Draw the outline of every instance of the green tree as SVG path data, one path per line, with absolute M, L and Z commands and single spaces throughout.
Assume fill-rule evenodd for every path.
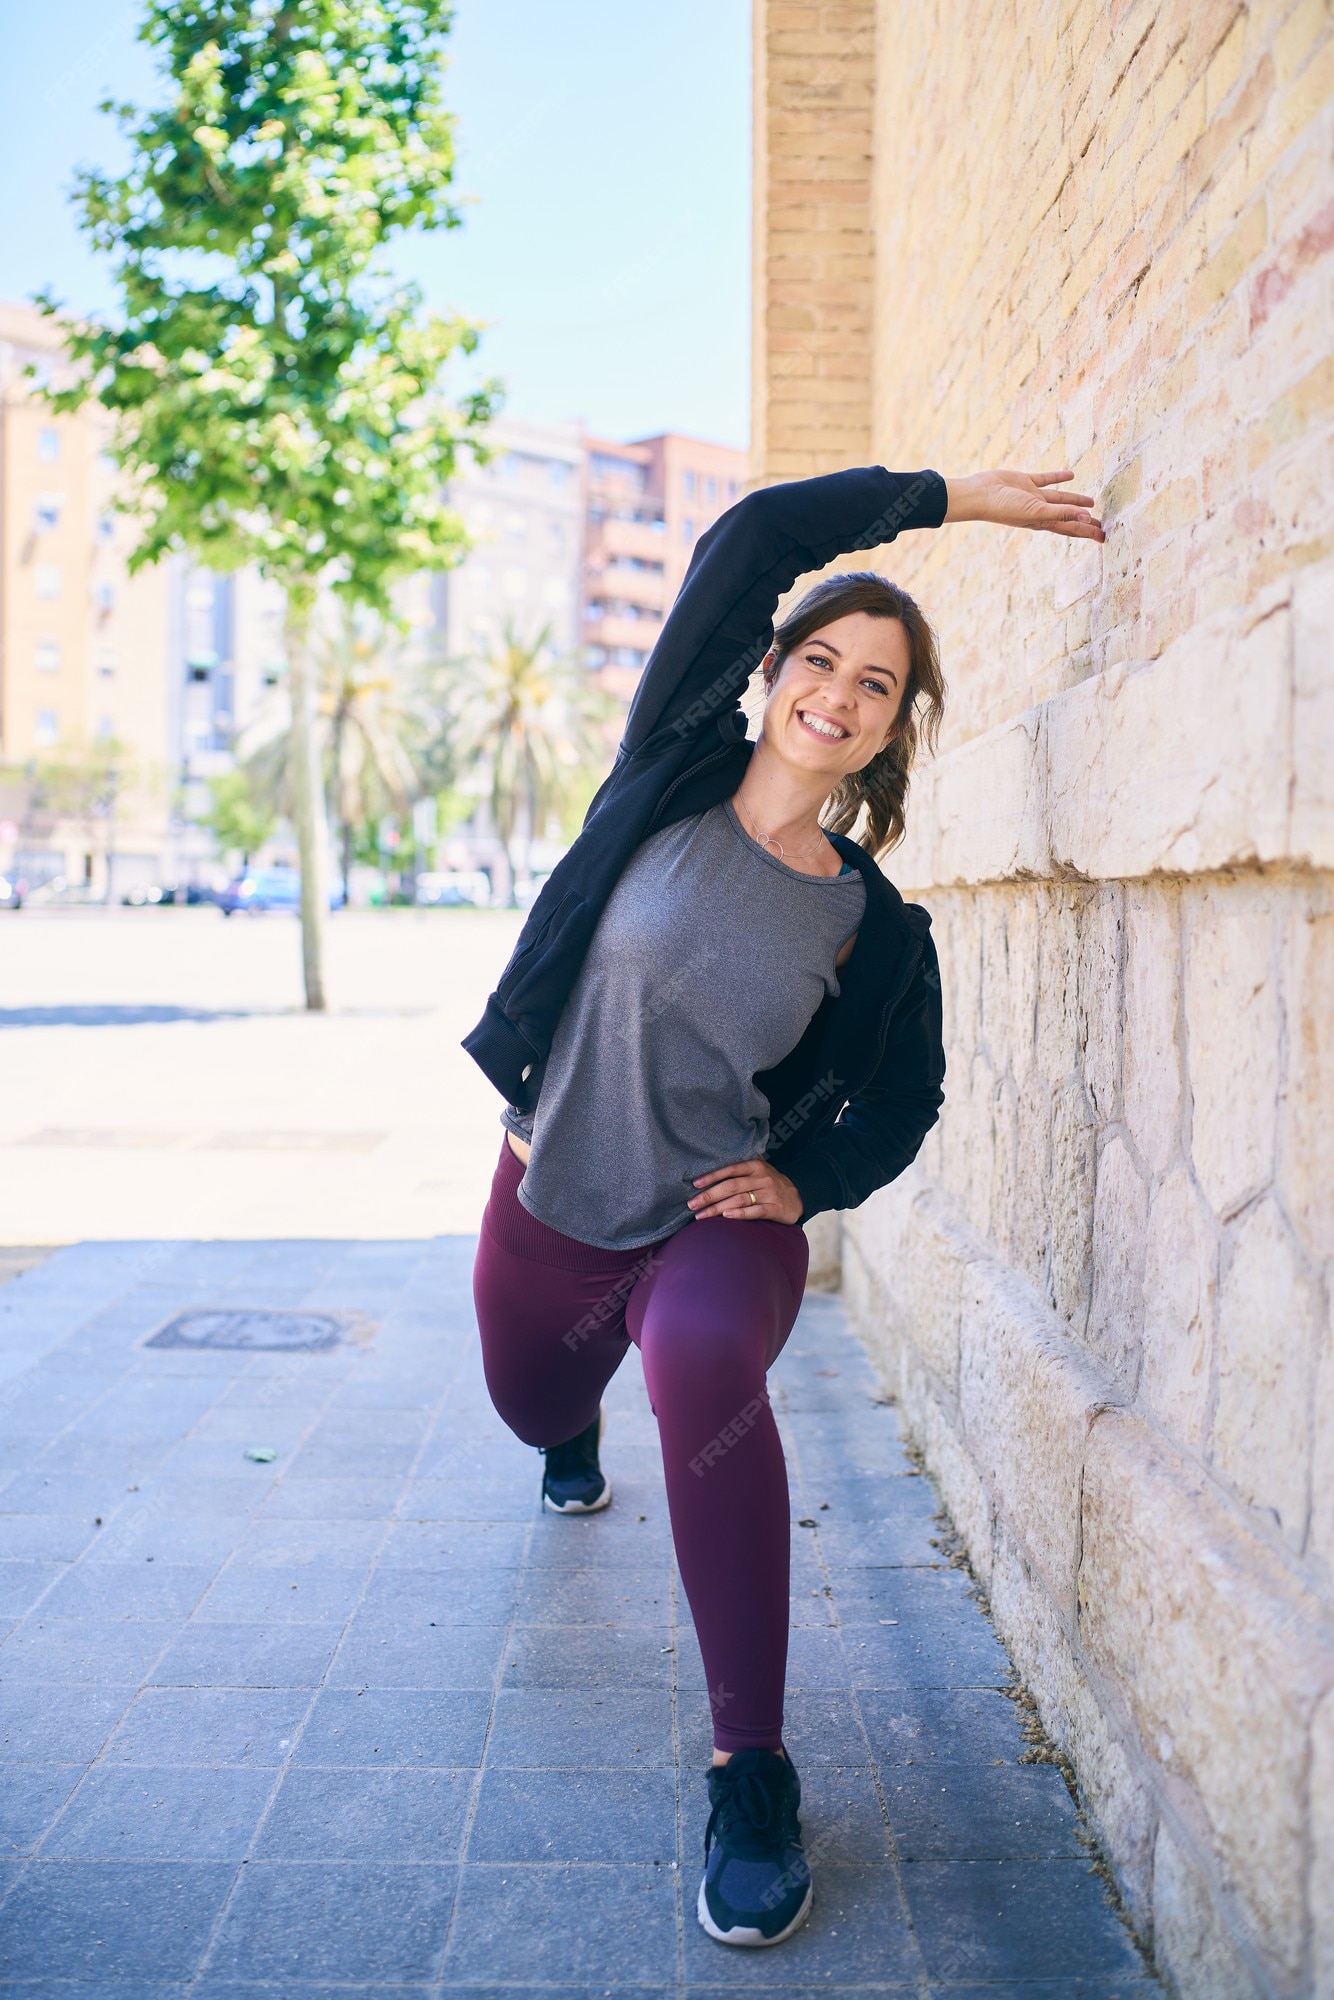
M 460 768 L 481 772 L 496 831 L 509 858 L 516 832 L 521 835 L 524 875 L 531 875 L 531 843 L 553 815 L 568 826 L 576 798 L 591 796 L 593 773 L 600 777 L 610 760 L 623 709 L 577 662 L 551 653 L 549 627 L 527 642 L 507 623 L 499 646 L 479 660 L 459 661 L 453 668 L 445 709 L 449 738 Z M 506 893 L 510 904 L 516 901 L 512 867 Z
M 137 778 L 126 745 L 113 738 L 98 738 L 93 744 L 77 740 L 50 757 L 32 761 L 26 768 L 28 792 L 24 823 L 62 820 L 75 821 L 89 846 L 100 842 L 104 854 L 105 878 L 103 901 L 110 904 L 113 895 L 118 812 Z
M 290 779 L 301 864 L 303 961 L 307 1006 L 322 1008 L 326 841 L 308 635 L 320 586 L 386 613 L 395 578 L 458 561 L 466 540 L 440 493 L 462 443 L 477 445 L 498 393 L 491 383 L 451 404 L 439 389 L 446 363 L 476 346 L 477 329 L 459 318 L 421 317 L 417 290 L 388 285 L 381 248 L 396 231 L 454 227 L 452 117 L 441 107 L 441 47 L 452 17 L 443 0 L 147 0 L 140 36 L 159 51 L 167 92 L 159 109 L 112 105 L 129 145 L 130 165 L 117 179 L 85 170 L 74 196 L 95 247 L 115 255 L 120 323 L 64 322 L 78 380 L 49 399 L 66 410 L 94 396 L 115 415 L 114 451 L 142 526 L 133 568 L 184 548 L 218 570 L 252 563 L 282 587 L 292 722 Z
M 243 869 L 248 868 L 251 856 L 262 847 L 276 829 L 277 815 L 243 766 L 209 780 L 210 805 L 207 811 L 199 816 L 197 822 L 212 832 L 221 850 L 240 852 Z

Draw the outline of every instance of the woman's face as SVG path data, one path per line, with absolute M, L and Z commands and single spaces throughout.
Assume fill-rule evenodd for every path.
M 894 737 L 910 668 L 909 640 L 902 621 L 854 611 L 823 626 L 787 655 L 766 702 L 761 734 L 777 755 L 806 771 L 827 776 L 831 789 L 842 776 L 863 769 Z

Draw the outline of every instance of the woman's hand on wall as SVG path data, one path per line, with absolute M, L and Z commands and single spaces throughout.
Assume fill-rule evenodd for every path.
M 694 1180 L 697 1192 L 688 1202 L 696 1220 L 732 1217 L 796 1223 L 802 1214 L 803 1200 L 793 1182 L 761 1158 L 757 1158 L 712 1170 Z
M 1103 542 L 1106 538 L 1102 523 L 1093 515 L 1094 497 L 1080 493 L 1048 490 L 1062 485 L 1074 476 L 1069 469 L 1029 474 L 1013 470 L 992 470 L 946 480 L 948 502 L 944 522 L 983 521 L 1002 525 L 1028 528 Z

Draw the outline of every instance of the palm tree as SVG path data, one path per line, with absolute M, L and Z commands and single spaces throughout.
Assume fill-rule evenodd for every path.
M 337 623 L 311 640 L 316 681 L 317 728 L 330 820 L 338 829 L 344 897 L 348 896 L 356 829 L 390 812 L 406 812 L 423 791 L 434 737 L 438 732 L 430 671 L 409 656 L 404 640 L 384 624 L 341 605 Z M 282 691 L 250 723 L 238 745 L 238 755 L 257 789 L 271 798 L 280 811 L 290 810 L 286 779 L 290 707 Z
M 391 811 L 406 812 L 424 788 L 416 755 L 425 745 L 428 725 L 416 701 L 422 690 L 403 655 L 402 642 L 386 645 L 384 631 L 361 624 L 349 610 L 334 638 L 321 650 L 321 714 L 327 718 L 330 814 L 339 831 L 341 868 L 346 899 L 356 827 Z
M 449 745 L 457 767 L 482 772 L 492 819 L 507 861 L 506 899 L 511 908 L 518 902 L 511 849 L 517 830 L 522 836 L 521 880 L 531 880 L 532 841 L 553 815 L 563 811 L 594 770 L 600 772 L 610 758 L 623 709 L 575 660 L 552 653 L 549 625 L 528 641 L 507 621 L 499 645 L 486 655 L 451 663 L 444 713 Z

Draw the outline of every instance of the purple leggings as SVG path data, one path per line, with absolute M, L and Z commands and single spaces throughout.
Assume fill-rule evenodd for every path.
M 529 1214 L 516 1197 L 524 1166 L 504 1138 L 480 1232 L 473 1282 L 486 1382 L 494 1405 L 512 1431 L 530 1445 L 549 1447 L 576 1435 L 594 1421 L 604 1389 L 633 1343 L 640 1349 L 649 1401 L 658 1422 L 674 1545 L 704 1664 L 718 1750 L 781 1747 L 789 1616 L 790 1523 L 786 1465 L 766 1389 L 766 1371 L 782 1350 L 801 1304 L 808 1262 L 807 1241 L 800 1225 L 724 1218 L 686 1224 L 655 1244 L 628 1251 L 603 1250 L 554 1231 Z

